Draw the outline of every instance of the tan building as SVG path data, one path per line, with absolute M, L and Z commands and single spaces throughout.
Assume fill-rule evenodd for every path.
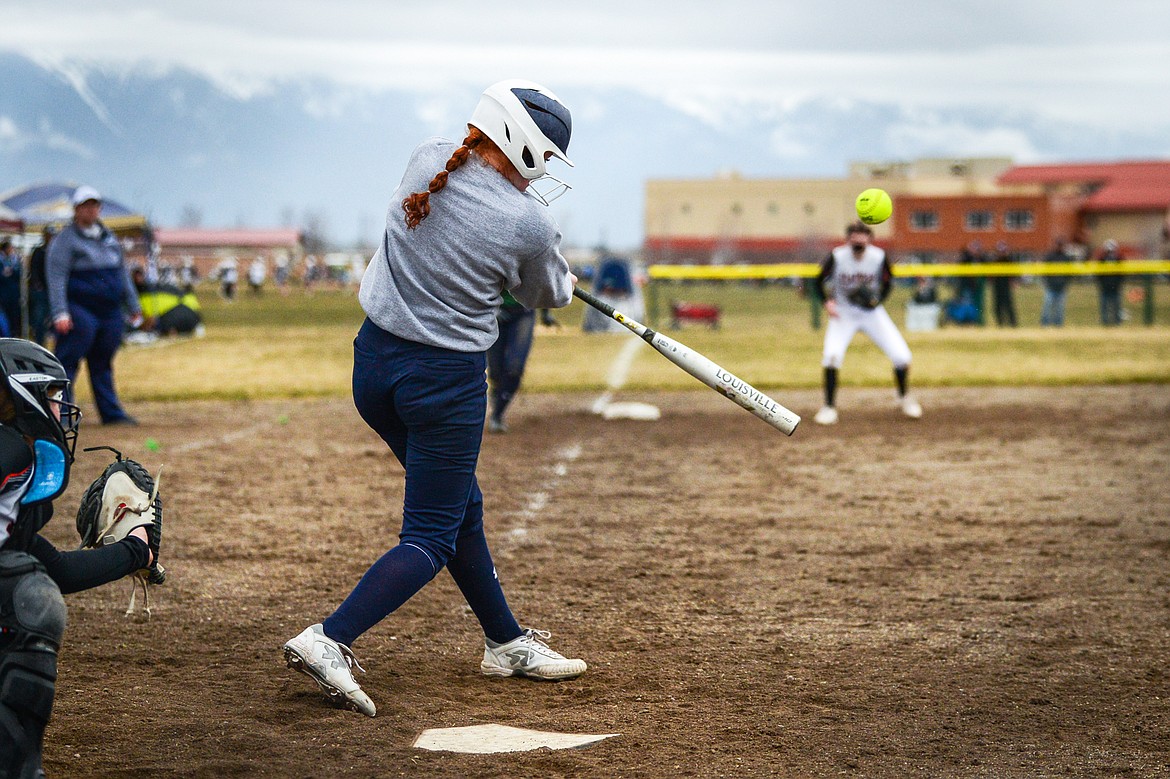
M 179 268 L 189 260 L 193 261 L 200 278 L 206 278 L 221 262 L 233 258 L 242 264 L 250 263 L 257 255 L 273 263 L 283 258 L 293 268 L 304 256 L 302 232 L 294 228 L 249 229 L 160 228 L 155 230 L 154 236 L 159 248 L 159 262 Z
M 649 180 L 646 186 L 644 258 L 648 263 L 698 263 L 807 262 L 819 260 L 826 250 L 842 240 L 844 226 L 855 219 L 854 200 L 863 189 L 878 185 L 892 194 L 896 209 L 901 195 L 972 196 L 1000 191 L 995 178 L 1011 167 L 1011 159 L 1001 158 L 977 159 L 923 159 L 912 162 L 853 162 L 845 179 L 750 179 L 731 172 L 710 180 Z M 893 236 L 894 222 L 875 227 L 877 239 L 888 243 Z
M 1001 239 L 1022 258 L 1042 253 L 1056 236 L 1081 237 L 1093 245 L 1111 237 L 1119 241 L 1131 256 L 1153 251 L 1151 242 L 1165 223 L 1170 201 L 1170 162 L 1082 165 L 1014 166 L 1010 158 L 926 158 L 908 162 L 855 162 L 841 179 L 750 179 L 731 172 L 711 179 L 649 180 L 646 185 L 644 258 L 647 263 L 712 264 L 807 262 L 819 260 L 827 249 L 843 240 L 844 225 L 855 219 L 854 200 L 863 189 L 876 186 L 888 190 L 894 201 L 894 217 L 874 229 L 879 243 L 898 254 L 930 261 L 950 261 L 974 239 L 990 250 Z

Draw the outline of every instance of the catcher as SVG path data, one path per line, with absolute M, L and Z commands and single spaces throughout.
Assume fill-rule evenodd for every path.
M 911 353 L 905 340 L 882 304 L 891 291 L 892 269 L 885 252 L 872 244 L 873 230 L 860 220 L 846 227 L 847 244 L 835 247 L 822 264 L 816 283 L 828 317 L 823 350 L 824 405 L 813 418 L 816 423 L 824 425 L 836 424 L 839 418 L 836 403 L 838 373 L 851 340 L 859 330 L 866 333 L 893 363 L 899 406 L 905 416 L 914 419 L 922 417 L 922 407 L 907 390 Z
M 66 623 L 66 609 L 62 594 L 93 588 L 136 572 L 160 582 L 163 574 L 156 561 L 161 533 L 161 506 L 149 475 L 132 461 L 114 462 L 87 492 L 77 524 L 84 534 L 97 522 L 97 529 L 85 543 L 98 548 L 62 552 L 38 534 L 54 514 L 52 502 L 67 488 L 81 414 L 77 406 L 62 399 L 69 383 L 62 365 L 52 353 L 29 340 L 0 338 L 0 777 L 43 777 L 41 756 L 44 731 L 51 714 L 57 673 L 57 656 Z

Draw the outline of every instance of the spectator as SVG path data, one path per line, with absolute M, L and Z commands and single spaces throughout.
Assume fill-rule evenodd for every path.
M 994 276 L 993 283 L 993 297 L 997 326 L 1017 327 L 1017 320 L 1014 300 L 1013 287 L 1015 280 L 1014 276 L 1003 274 Z M 994 257 L 994 262 L 1000 264 L 1012 263 L 1014 261 L 1005 241 L 999 241 L 996 246 L 996 253 Z
M 310 254 L 305 257 L 302 281 L 306 290 L 311 289 L 319 277 L 319 268 L 317 260 L 315 256 Z
M 219 270 L 219 276 L 221 287 L 221 296 L 229 302 L 234 301 L 236 289 L 238 282 L 238 264 L 235 257 L 229 257 L 221 263 Z
M 139 268 L 135 268 L 132 274 L 145 318 L 148 324 L 145 329 L 158 336 L 177 334 L 184 335 L 202 332 L 202 318 L 199 302 L 191 289 L 185 290 L 174 285 L 162 284 L 149 284 L 146 280 L 146 274 Z
M 966 275 L 958 278 L 956 298 L 964 305 L 971 307 L 972 315 L 972 324 L 976 324 L 981 326 L 985 324 L 985 304 L 986 276 Z M 959 263 L 967 265 L 973 265 L 984 264 L 987 260 L 980 240 L 974 239 L 960 252 Z
M 46 274 L 53 325 L 57 335 L 56 355 L 64 367 L 72 387 L 81 359 L 86 360 L 95 403 L 103 424 L 138 424 L 123 408 L 115 390 L 113 361 L 126 329 L 126 310 L 130 311 L 133 327 L 142 322 L 141 307 L 118 240 L 99 220 L 102 203 L 101 195 L 90 186 L 79 186 L 73 195 L 74 219 L 51 243 L 46 260 Z
M 166 261 L 154 263 L 148 263 L 148 269 L 153 266 L 155 269 L 153 283 L 172 286 L 178 284 L 178 273 L 172 264 Z M 148 270 L 148 277 L 151 275 Z
M 1042 277 L 1045 290 L 1040 322 L 1041 326 L 1062 327 L 1064 323 L 1067 288 L 1069 281 L 1069 276 L 1062 274 L 1047 274 Z M 1052 248 L 1043 259 L 1047 263 L 1066 263 L 1071 260 L 1066 252 L 1067 244 L 1063 237 L 1057 237 L 1054 242 Z
M 248 274 L 248 280 L 251 291 L 255 295 L 261 295 L 267 272 L 267 264 L 263 257 L 258 255 L 254 258 L 249 267 Z
M 48 248 L 58 229 L 52 225 L 46 225 L 42 232 L 42 243 L 35 247 L 30 255 L 28 285 L 28 311 L 31 340 L 42 346 L 47 345 L 50 315 L 48 289 L 45 270 Z
M 183 256 L 178 277 L 179 287 L 185 292 L 193 292 L 198 277 L 193 258 L 189 256 Z
M 937 303 L 937 293 L 936 286 L 933 279 L 925 276 L 918 276 L 915 281 L 915 289 L 912 296 L 912 302 L 923 305 L 933 304 Z
M 1097 278 L 1101 324 L 1105 326 L 1116 326 L 1122 323 L 1122 308 L 1121 301 L 1123 278 L 1121 274 L 1099 274 Z M 1104 242 L 1099 261 L 1105 263 L 1120 263 L 1122 259 L 1117 241 L 1110 239 Z
M 274 281 L 278 289 L 284 292 L 289 278 L 289 262 L 287 257 L 281 255 L 276 258 L 274 272 Z
M 20 256 L 15 250 L 10 239 L 4 238 L 0 243 L 0 308 L 3 312 L 8 330 L 8 335 L 19 337 L 22 332 L 21 299 L 22 269 L 22 261 Z

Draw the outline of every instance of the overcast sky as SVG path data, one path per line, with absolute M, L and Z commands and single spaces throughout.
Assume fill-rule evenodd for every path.
M 978 3 L 884 1 L 871 3 L 823 1 L 597 0 L 562 2 L 431 0 L 417 4 L 381 0 L 228 0 L 60 2 L 53 0 L 0 0 L 0 47 L 72 73 L 78 66 L 186 68 L 205 74 L 233 92 L 248 95 L 274 80 L 313 76 L 351 86 L 409 88 L 436 95 L 451 84 L 480 87 L 500 78 L 521 76 L 542 82 L 554 90 L 575 86 L 626 87 L 651 93 L 700 116 L 720 122 L 740 99 L 788 105 L 810 96 L 886 102 L 923 109 L 958 105 L 1038 112 L 1056 119 L 1120 127 L 1170 125 L 1170 1 L 1105 2 L 1082 0 L 984 0 Z

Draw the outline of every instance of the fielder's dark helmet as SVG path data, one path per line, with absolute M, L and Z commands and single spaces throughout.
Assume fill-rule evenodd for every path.
M 15 414 L 12 424 L 20 433 L 34 440 L 46 440 L 56 443 L 67 456 L 67 464 L 73 461 L 81 413 L 78 406 L 65 400 L 65 393 L 70 383 L 65 370 L 55 355 L 47 349 L 31 341 L 15 338 L 0 338 L 0 373 L 6 385 L 7 394 L 12 400 Z

